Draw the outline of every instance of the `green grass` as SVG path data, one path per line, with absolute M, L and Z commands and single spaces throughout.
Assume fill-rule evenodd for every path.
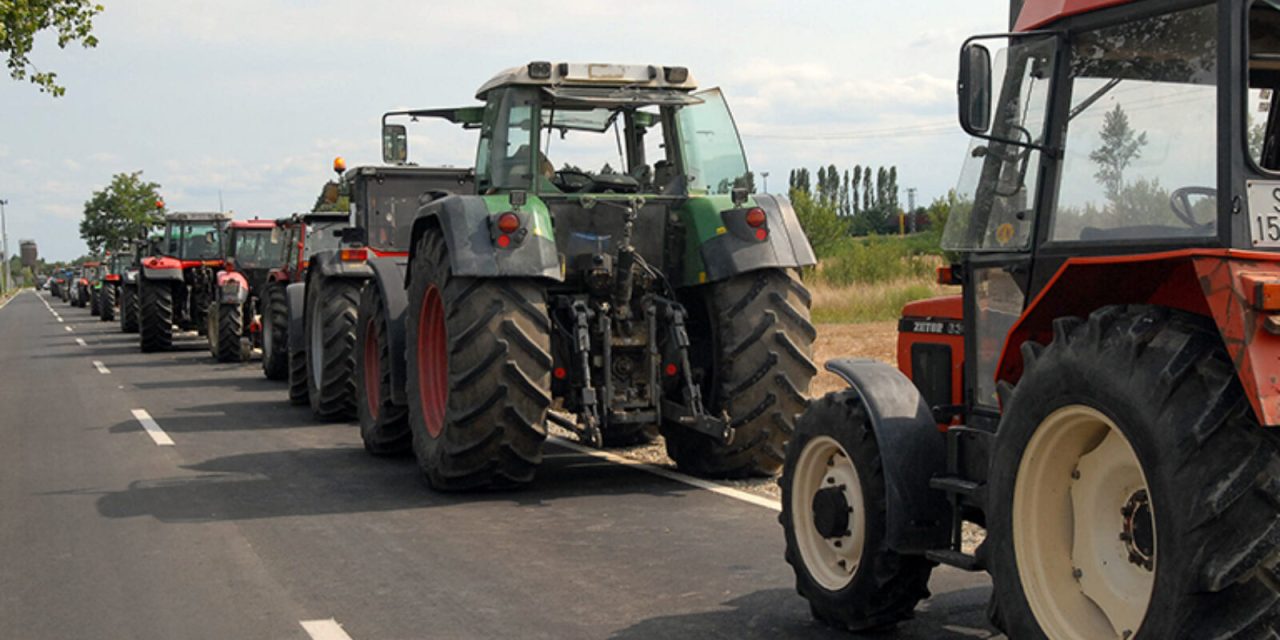
M 805 270 L 804 279 L 813 296 L 812 318 L 817 323 L 841 323 L 887 321 L 899 318 L 903 305 L 916 300 L 953 293 L 954 288 L 943 287 L 935 283 L 936 268 L 944 263 L 937 233 L 923 233 L 909 236 L 876 236 L 840 239 L 818 266 Z

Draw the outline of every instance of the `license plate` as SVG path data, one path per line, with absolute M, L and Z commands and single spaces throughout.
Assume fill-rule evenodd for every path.
M 1253 247 L 1280 247 L 1280 181 L 1251 181 L 1247 183 L 1249 201 L 1250 231 Z

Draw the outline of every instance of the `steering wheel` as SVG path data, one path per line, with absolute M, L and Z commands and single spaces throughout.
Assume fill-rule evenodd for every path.
M 1191 196 L 1202 196 L 1216 198 L 1217 192 L 1216 188 L 1191 186 L 1176 189 L 1170 196 L 1170 206 L 1172 210 L 1179 219 L 1193 229 L 1205 229 L 1213 223 L 1198 223 L 1194 217 L 1190 200 Z
M 594 184 L 595 180 L 589 173 L 574 169 L 562 169 L 555 172 L 554 177 L 552 182 L 557 186 L 566 191 L 571 192 L 580 192 L 588 190 Z

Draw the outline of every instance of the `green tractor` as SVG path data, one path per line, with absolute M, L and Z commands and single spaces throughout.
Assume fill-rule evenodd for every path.
M 361 327 L 357 351 L 358 402 L 383 404 L 361 431 L 371 452 L 412 449 L 429 483 L 439 491 L 514 486 L 532 481 L 552 422 L 592 445 L 635 443 L 663 435 L 668 452 L 682 470 L 704 476 L 743 477 L 777 473 L 815 368 L 812 359 L 813 328 L 799 270 L 816 259 L 787 199 L 755 193 L 735 123 L 719 90 L 698 91 L 686 67 L 535 62 L 503 72 L 479 88 L 479 106 L 388 113 L 383 119 L 383 156 L 387 164 L 408 164 L 406 126 L 388 120 L 442 118 L 480 133 L 476 164 L 469 184 L 422 193 L 411 228 L 400 228 L 410 252 L 403 282 L 374 278 L 379 288 L 407 290 L 407 307 L 361 318 L 381 318 L 382 326 Z M 405 415 L 384 406 L 396 396 L 406 400 L 407 419 L 377 421 L 376 416 Z

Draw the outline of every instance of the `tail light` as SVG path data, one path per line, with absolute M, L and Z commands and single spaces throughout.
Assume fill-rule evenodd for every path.
M 520 244 L 529 232 L 523 225 L 523 220 L 519 214 L 513 211 L 509 211 L 491 218 L 491 238 L 498 247 L 503 249 Z
M 344 249 L 340 250 L 340 260 L 344 262 L 362 262 L 367 260 L 368 251 L 362 248 L 360 249 Z
M 497 226 L 500 231 L 505 234 L 511 234 L 518 230 L 520 226 L 520 221 L 518 216 L 510 212 L 499 215 L 497 222 Z
M 753 208 L 746 213 L 746 223 L 753 228 L 759 228 L 764 226 L 766 222 L 766 214 L 764 210 L 760 208 Z

